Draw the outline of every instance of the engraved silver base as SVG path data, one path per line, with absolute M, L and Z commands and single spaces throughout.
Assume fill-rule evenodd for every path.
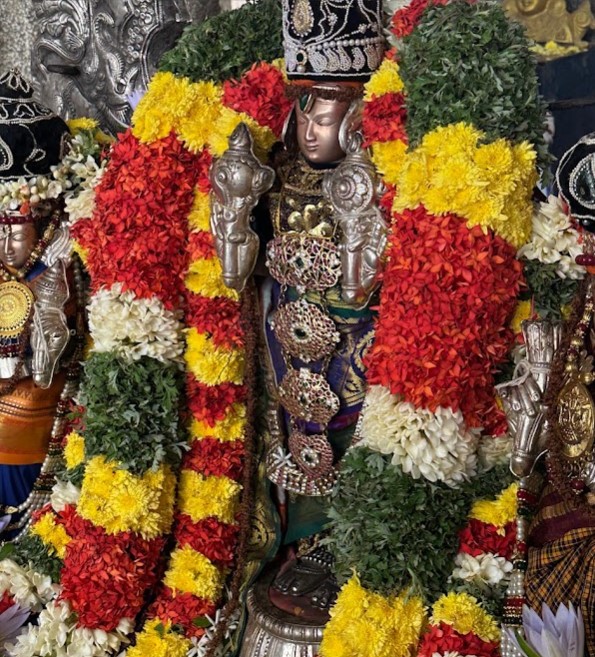
M 314 625 L 297 617 L 286 613 L 272 605 L 268 597 L 268 591 L 271 581 L 271 577 L 263 577 L 248 591 L 247 602 L 249 618 L 241 650 L 240 657 L 315 657 L 321 641 L 324 625 Z

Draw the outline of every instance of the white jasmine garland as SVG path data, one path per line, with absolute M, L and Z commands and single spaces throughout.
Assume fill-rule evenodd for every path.
M 79 186 L 76 192 L 70 192 L 65 195 L 65 209 L 68 215 L 68 219 L 69 225 L 73 225 L 79 220 L 92 217 L 95 207 L 95 189 L 99 184 L 107 167 L 107 160 L 105 160 L 99 166 L 92 157 L 88 156 L 87 160 L 84 166 L 84 172 L 79 170 L 81 181 Z
M 58 586 L 52 583 L 50 576 L 39 573 L 30 567 L 22 567 L 10 559 L 0 560 L 0 597 L 7 591 L 19 605 L 35 612 L 40 611 L 45 604 L 57 597 L 59 590 Z
M 54 511 L 58 513 L 64 510 L 65 507 L 69 505 L 77 505 L 80 495 L 81 490 L 71 482 L 57 481 L 57 483 L 53 486 L 50 498 L 50 503 Z
M 187 657 L 204 657 L 216 631 L 217 627 L 224 618 L 220 609 L 217 609 L 214 618 L 207 615 L 206 619 L 212 624 L 206 628 L 202 636 L 192 638 L 192 647 L 187 653 Z M 227 626 L 223 640 L 215 652 L 215 657 L 223 657 L 233 651 L 234 646 L 230 645 L 230 640 L 234 633 L 237 629 L 239 620 L 239 611 L 236 611 Z
M 115 631 L 111 632 L 76 627 L 76 618 L 67 602 L 61 601 L 51 603 L 40 613 L 37 625 L 29 625 L 26 632 L 18 637 L 14 644 L 7 646 L 8 654 L 12 657 L 108 657 L 128 642 L 127 635 L 131 633 L 134 627 L 133 622 L 129 619 L 122 619 Z
M 467 428 L 461 413 L 440 407 L 434 412 L 424 409 L 416 409 L 412 404 L 402 401 L 382 386 L 371 386 L 368 391 L 361 422 L 361 445 L 383 454 L 392 455 L 392 462 L 416 479 L 423 477 L 433 482 L 441 481 L 450 486 L 455 486 L 477 473 L 477 447 L 480 431 Z
M 123 357 L 136 361 L 144 355 L 164 362 L 180 360 L 184 349 L 183 326 L 180 320 L 181 315 L 165 309 L 161 301 L 154 297 L 147 299 L 137 299 L 132 291 L 122 292 L 122 285 L 118 283 L 108 289 L 103 288 L 94 295 L 89 305 L 89 323 L 94 343 L 93 352 L 114 352 Z
M 538 204 L 533 215 L 532 224 L 533 229 L 531 241 L 519 249 L 518 256 L 533 260 L 538 260 L 545 264 L 557 264 L 556 272 L 560 278 L 583 279 L 586 270 L 575 263 L 575 258 L 583 251 L 578 243 L 578 233 L 572 226 L 569 218 L 564 211 L 558 197 L 550 195 L 547 202 Z
M 452 579 L 461 579 L 467 582 L 483 583 L 492 586 L 507 582 L 514 565 L 503 557 L 488 553 L 481 554 L 476 557 L 460 551 L 455 560 L 456 566 L 452 574 Z

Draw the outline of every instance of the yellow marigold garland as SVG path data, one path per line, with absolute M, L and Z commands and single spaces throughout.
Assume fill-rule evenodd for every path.
M 395 199 L 394 210 L 399 211 L 422 204 L 433 214 L 455 213 L 466 219 L 470 227 L 477 225 L 492 229 L 503 238 L 517 247 L 526 242 L 532 231 L 532 210 L 531 191 L 537 179 L 535 167 L 536 153 L 528 143 L 513 145 L 502 139 L 483 145 L 483 133 L 465 122 L 438 128 L 424 136 L 421 144 L 406 156 L 398 183 L 399 193 Z
M 223 442 L 230 441 L 242 440 L 246 424 L 246 408 L 244 404 L 235 403 L 231 406 L 223 419 L 211 426 L 204 422 L 194 419 L 191 424 L 190 429 L 192 439 L 199 439 L 207 436 L 215 438 Z
M 66 553 L 66 549 L 72 538 L 67 533 L 63 525 L 55 523 L 53 513 L 49 512 L 43 515 L 31 528 L 31 533 L 38 536 L 49 549 L 50 553 L 55 553 L 59 558 L 64 559 Z
M 63 454 L 67 469 L 73 469 L 84 461 L 85 455 L 85 449 L 84 438 L 78 433 L 72 430 L 65 439 L 65 444 Z
M 480 500 L 475 502 L 468 517 L 479 520 L 485 523 L 494 525 L 501 529 L 506 525 L 516 519 L 517 509 L 517 498 L 518 484 L 514 483 L 497 496 L 496 500 Z
M 358 577 L 354 575 L 342 588 L 335 604 L 331 611 L 331 619 L 326 626 L 320 650 L 321 657 L 408 657 L 418 644 L 419 638 L 426 621 L 426 614 L 421 598 L 404 594 L 388 598 L 366 590 L 361 585 Z
M 243 352 L 238 349 L 230 349 L 215 346 L 211 337 L 204 333 L 200 333 L 194 328 L 189 330 L 187 337 L 187 349 L 185 357 L 189 371 L 200 381 L 208 385 L 215 385 L 225 382 L 231 382 L 237 384 L 242 384 L 244 373 L 244 361 Z
M 178 496 L 179 500 L 178 504 L 180 512 L 189 515 L 194 522 L 213 516 L 226 523 L 234 523 L 239 492 L 242 488 L 240 484 L 226 477 L 208 476 L 206 477 L 199 473 L 191 470 L 183 470 L 180 476 Z
M 186 287 L 192 292 L 208 298 L 214 298 L 220 296 L 236 300 L 238 300 L 238 293 L 234 290 L 225 286 L 222 280 L 222 273 L 221 266 L 217 257 L 214 257 L 206 259 L 202 259 L 192 262 L 188 270 L 188 274 L 185 281 Z
M 386 142 L 374 142 L 371 146 L 371 154 L 372 160 L 378 172 L 382 175 L 385 182 L 395 185 L 398 184 L 407 155 L 407 146 L 402 140 L 394 140 Z
M 146 623 L 142 632 L 137 637 L 136 645 L 127 650 L 127 657 L 185 657 L 192 645 L 191 641 L 185 638 L 177 632 L 172 631 L 172 625 L 171 621 L 163 622 L 157 618 Z
M 194 231 L 210 231 L 210 196 L 196 188 L 193 206 L 188 218 L 190 228 Z
M 107 462 L 102 455 L 91 459 L 87 464 L 78 507 L 79 514 L 97 526 L 103 526 L 108 534 L 130 531 L 136 532 L 149 540 L 169 531 L 173 517 L 173 505 L 175 486 L 175 477 L 168 466 L 163 465 L 156 471 L 147 471 L 141 476 L 135 476 L 128 471 L 120 468 L 117 463 Z
M 438 599 L 434 604 L 432 609 L 433 613 L 431 620 L 434 625 L 442 622 L 452 626 L 460 634 L 474 633 L 485 641 L 498 641 L 500 637 L 500 631 L 495 619 L 479 606 L 477 599 L 466 593 L 457 593 L 451 592 Z
M 185 546 L 175 550 L 171 556 L 170 566 L 163 582 L 173 590 L 191 594 L 206 600 L 217 600 L 226 575 L 206 557 L 189 546 Z
M 369 101 L 375 96 L 380 96 L 389 93 L 396 93 L 404 91 L 404 84 L 400 76 L 398 63 L 392 59 L 385 58 L 381 65 L 364 86 L 364 100 Z

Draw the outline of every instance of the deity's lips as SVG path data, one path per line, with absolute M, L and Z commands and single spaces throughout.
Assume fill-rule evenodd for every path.
M 595 267 L 595 254 L 582 253 L 578 255 L 575 259 L 576 264 L 587 267 Z

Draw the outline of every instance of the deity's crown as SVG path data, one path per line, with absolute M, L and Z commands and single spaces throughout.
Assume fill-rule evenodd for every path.
M 285 57 L 288 78 L 295 80 L 366 81 L 381 63 L 385 47 L 382 26 L 382 0 L 283 0 L 283 26 Z
M 33 99 L 33 90 L 29 82 L 16 70 L 11 70 L 0 77 L 0 182 L 49 174 L 53 165 L 57 165 L 63 157 L 67 144 L 69 133 L 66 123 L 50 110 Z
M 560 195 L 569 207 L 570 215 L 587 230 L 595 234 L 595 132 L 584 136 L 566 152 L 560 161 L 556 175 L 556 179 Z

